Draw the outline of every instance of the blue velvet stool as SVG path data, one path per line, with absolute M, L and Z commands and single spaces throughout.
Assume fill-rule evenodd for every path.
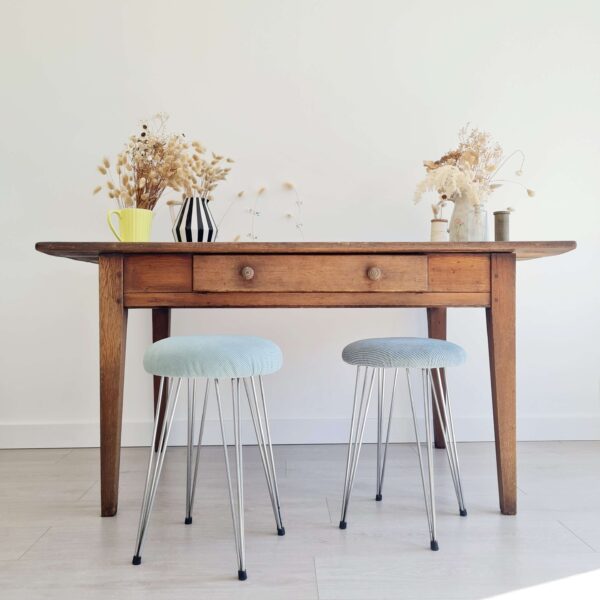
M 240 409 L 240 388 L 243 387 L 249 406 L 276 524 L 277 534 L 281 536 L 286 533 L 282 522 L 274 460 L 262 376 L 278 371 L 282 364 L 282 354 L 278 346 L 269 340 L 250 336 L 187 336 L 166 338 L 152 345 L 145 353 L 144 366 L 147 372 L 161 377 L 148 468 L 133 562 L 134 566 L 141 563 L 141 550 L 158 486 L 182 381 L 187 380 L 188 399 L 186 514 L 184 523 L 191 524 L 201 445 L 210 389 L 214 387 L 224 454 L 238 564 L 238 579 L 247 579 L 245 556 L 243 474 Z M 236 493 L 234 494 L 224 427 L 219 380 L 229 380 L 232 394 L 236 477 Z M 196 405 L 195 390 L 198 377 L 207 379 L 194 458 L 195 419 Z M 167 390 L 162 426 L 158 427 L 164 386 Z

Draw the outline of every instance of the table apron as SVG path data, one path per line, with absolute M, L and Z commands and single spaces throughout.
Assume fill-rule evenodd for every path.
M 187 292 L 178 293 L 168 292 L 125 292 L 124 303 L 126 308 L 306 308 L 339 308 L 432 307 L 489 307 L 491 295 L 487 292 L 426 292 L 422 293 L 408 292 L 337 292 L 333 293 L 229 292 L 209 293 Z

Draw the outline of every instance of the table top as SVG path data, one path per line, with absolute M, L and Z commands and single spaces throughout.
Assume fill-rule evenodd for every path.
M 427 254 L 450 253 L 515 253 L 519 261 L 557 255 L 576 249 L 576 241 L 516 241 L 514 242 L 447 242 L 443 243 L 425 242 L 268 242 L 216 242 L 206 243 L 150 242 L 127 243 L 119 242 L 38 242 L 35 247 L 37 251 L 54 256 L 64 257 L 85 262 L 97 263 L 101 254 L 285 254 Z

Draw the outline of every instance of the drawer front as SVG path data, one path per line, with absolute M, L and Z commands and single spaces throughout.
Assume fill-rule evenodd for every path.
M 442 255 L 429 255 L 429 292 L 489 292 L 491 288 L 490 271 L 490 256 L 486 254 L 444 254 Z
M 419 292 L 428 290 L 428 265 L 426 256 L 418 255 L 262 255 L 194 255 L 193 260 L 193 290 L 199 292 L 223 292 L 227 291 L 248 292 L 407 292 Z
M 156 254 L 154 255 L 132 255 L 126 257 L 124 267 L 124 288 L 126 292 L 192 292 L 192 256 L 181 254 Z

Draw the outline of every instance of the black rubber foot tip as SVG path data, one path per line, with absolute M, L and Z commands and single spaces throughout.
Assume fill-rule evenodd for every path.
M 339 529 L 341 529 L 343 530 L 347 528 L 347 524 L 346 521 L 340 521 L 339 525 Z
M 141 556 L 137 555 L 135 555 L 132 560 L 132 565 L 140 565 L 141 563 Z
M 238 579 L 241 581 L 245 581 L 247 578 L 247 572 L 244 570 L 238 570 Z
M 460 509 L 459 512 L 460 516 L 463 517 L 467 516 L 467 510 L 465 509 Z
M 277 532 L 278 536 L 284 536 L 285 534 L 285 528 L 283 527 L 279 528 L 277 528 Z
M 375 498 L 376 501 L 382 501 L 382 496 L 381 494 L 377 494 Z
M 184 523 L 187 525 L 192 524 L 192 517 L 190 516 L 191 517 L 186 517 Z
M 432 540 L 430 543 L 430 549 L 433 551 L 437 551 L 439 550 L 439 546 L 437 541 L 436 540 Z

